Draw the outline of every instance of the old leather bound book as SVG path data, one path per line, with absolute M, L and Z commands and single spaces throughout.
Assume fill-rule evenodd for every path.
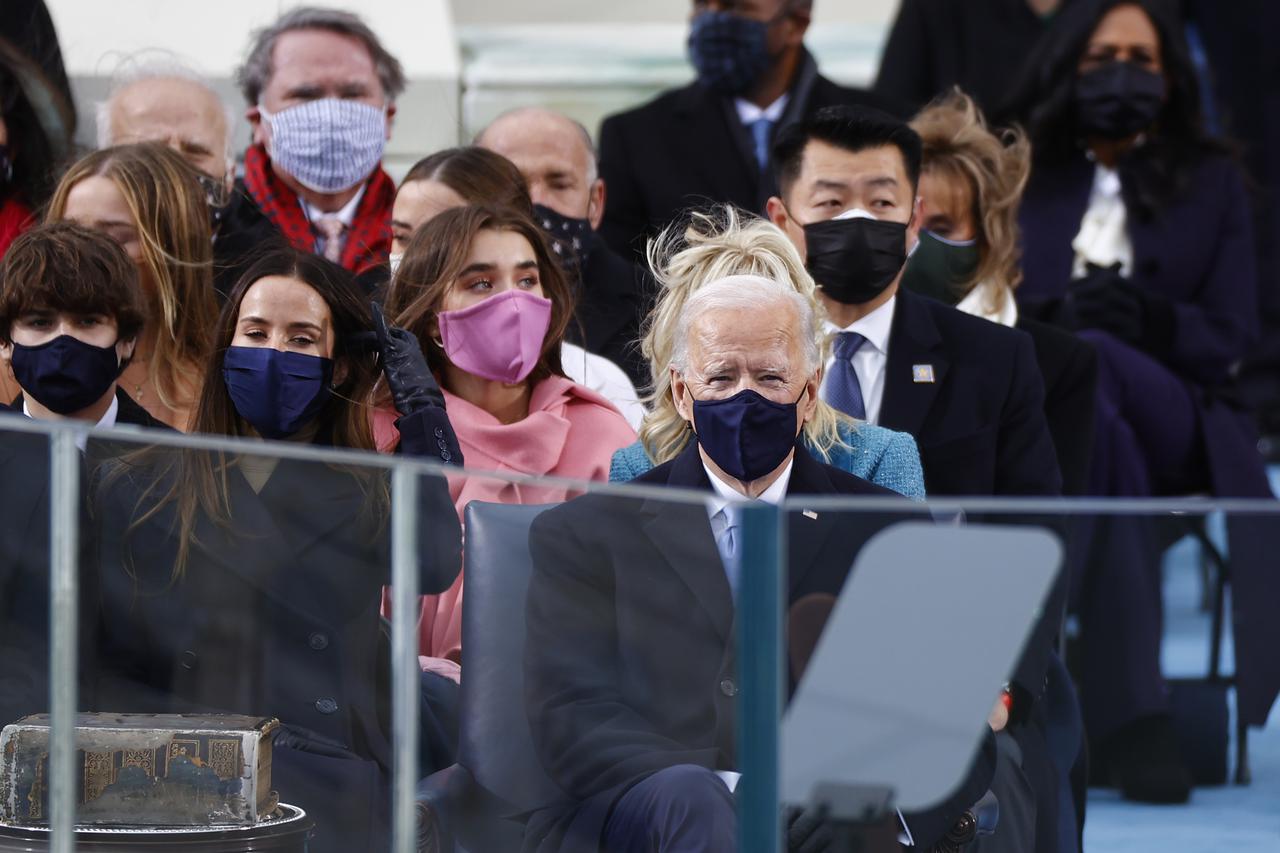
M 75 737 L 78 770 L 76 824 L 83 826 L 251 826 L 271 816 L 279 801 L 271 786 L 271 738 L 280 725 L 276 719 L 228 715 L 162 715 L 90 713 L 78 715 Z M 47 777 L 49 716 L 35 714 L 5 727 L 0 737 L 0 822 L 16 826 L 39 826 L 47 823 L 49 796 Z

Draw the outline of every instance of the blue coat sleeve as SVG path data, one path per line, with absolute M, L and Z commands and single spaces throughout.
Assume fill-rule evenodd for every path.
M 875 462 L 866 479 L 876 484 L 893 490 L 913 500 L 923 501 L 926 496 L 923 471 L 915 439 L 908 433 L 895 431 L 891 431 L 891 436 L 881 455 Z
M 618 483 L 629 482 L 651 470 L 653 466 L 641 443 L 637 441 L 631 445 L 620 449 L 612 455 L 610 468 L 609 479 L 610 483 Z

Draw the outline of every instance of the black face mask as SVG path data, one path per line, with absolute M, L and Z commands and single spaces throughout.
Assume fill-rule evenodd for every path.
M 1074 93 L 1078 133 L 1082 135 L 1114 140 L 1126 139 L 1150 128 L 1157 118 L 1164 104 L 1165 82 L 1162 76 L 1143 67 L 1126 62 L 1113 61 L 1078 76 Z
M 13 345 L 12 366 L 15 378 L 26 394 L 48 409 L 60 415 L 70 415 L 85 409 L 102 399 L 124 368 L 115 346 L 98 347 L 64 334 L 44 344 L 33 346 Z
M 552 248 L 558 257 L 562 265 L 571 278 L 579 278 L 588 261 L 593 245 L 593 231 L 588 220 L 567 217 L 548 207 L 535 204 L 533 208 L 536 220 L 551 240 Z
M 830 219 L 803 226 L 807 249 L 806 267 L 826 295 L 840 303 L 852 305 L 870 302 L 884 292 L 901 270 L 906 260 L 906 224 L 869 218 Z

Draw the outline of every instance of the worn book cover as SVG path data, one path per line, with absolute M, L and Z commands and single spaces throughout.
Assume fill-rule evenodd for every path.
M 271 739 L 279 724 L 275 719 L 228 715 L 156 715 L 95 713 L 78 715 L 75 736 L 77 760 L 77 825 L 124 826 L 251 826 L 270 816 L 279 800 L 271 789 Z M 18 826 L 38 826 L 47 823 L 49 795 L 47 778 L 49 716 L 36 714 L 5 727 L 0 737 L 0 822 Z

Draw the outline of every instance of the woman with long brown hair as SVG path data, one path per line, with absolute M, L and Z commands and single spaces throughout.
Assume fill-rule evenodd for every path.
M 585 480 L 605 480 L 613 452 L 635 440 L 634 430 L 606 399 L 566 378 L 560 364 L 561 343 L 573 309 L 569 286 L 537 223 L 517 210 L 467 206 L 442 212 L 414 231 L 386 298 L 387 315 L 416 337 L 441 385 L 461 447 L 473 469 Z M 420 625 L 420 651 L 433 671 L 456 677 L 460 654 L 463 581 L 461 577 L 445 595 L 425 598 Z M 563 500 L 570 496 L 564 488 L 500 482 L 494 479 L 453 477 L 449 489 L 459 514 L 472 499 L 510 503 L 539 503 Z M 375 415 L 378 444 L 383 449 L 396 445 L 390 400 Z
M 374 448 L 367 401 L 385 372 L 400 418 L 401 453 L 438 461 L 462 460 L 420 351 L 405 333 L 378 325 L 349 273 L 323 259 L 287 247 L 259 257 L 234 289 L 216 327 L 216 345 L 195 414 L 195 431 L 247 439 L 242 453 L 149 449 L 106 465 L 92 496 L 103 605 L 96 646 L 102 653 L 90 700 L 101 710 L 159 713 L 238 713 L 279 717 L 285 731 L 274 744 L 273 785 L 317 820 L 326 850 L 376 849 L 385 827 L 384 808 L 390 761 L 386 643 L 380 629 L 380 591 L 389 580 L 389 485 L 383 469 L 312 463 L 275 457 L 260 438 L 362 450 Z M 442 477 L 423 477 L 418 510 L 420 585 L 425 592 L 441 592 L 453 582 L 460 562 L 460 529 Z
M 219 311 L 212 280 L 212 227 L 205 194 L 192 168 L 177 154 L 156 143 L 120 146 L 93 152 L 73 165 L 55 188 L 46 216 L 46 221 L 70 220 L 103 232 L 117 240 L 138 267 L 149 315 L 133 359 L 119 380 L 126 392 L 157 419 L 183 431 L 190 430 L 204 372 L 212 352 L 212 334 Z

